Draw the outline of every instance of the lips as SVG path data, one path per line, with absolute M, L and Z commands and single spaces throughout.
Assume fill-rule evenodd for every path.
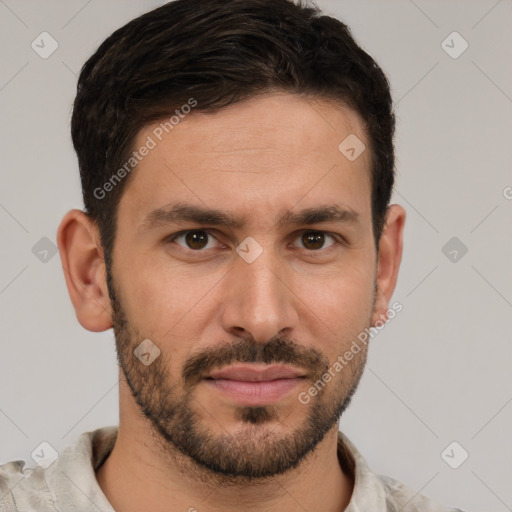
M 211 372 L 204 382 L 212 389 L 219 393 L 231 403 L 241 406 L 263 406 L 278 402 L 291 396 L 292 391 L 297 390 L 298 386 L 302 385 L 303 379 L 307 376 L 301 371 L 290 367 L 279 365 L 261 365 L 251 364 L 249 365 L 236 365 Z
M 270 381 L 280 379 L 291 379 L 305 377 L 304 372 L 290 367 L 280 365 L 264 366 L 252 364 L 250 366 L 244 365 L 236 365 L 211 372 L 208 378 L 215 380 L 223 379 L 224 380 L 231 380 L 247 382 L 257 382 Z

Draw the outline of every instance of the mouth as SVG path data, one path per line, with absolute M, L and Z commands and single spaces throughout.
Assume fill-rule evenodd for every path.
M 247 364 L 245 365 L 234 365 L 218 370 L 212 371 L 207 378 L 214 380 L 230 380 L 250 382 L 266 382 L 281 379 L 289 379 L 305 377 L 305 373 L 297 369 L 291 367 L 280 365 L 267 365 Z
M 279 365 L 263 365 L 251 364 L 249 365 L 236 365 L 213 371 L 205 379 L 206 384 L 222 394 L 229 400 L 239 405 L 254 406 L 268 405 L 277 402 L 290 394 L 292 390 L 304 381 L 306 374 L 302 371 L 291 367 Z

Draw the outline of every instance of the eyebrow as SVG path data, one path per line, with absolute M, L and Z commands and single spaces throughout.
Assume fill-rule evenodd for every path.
M 139 225 L 139 231 L 144 232 L 162 225 L 184 223 L 188 222 L 241 229 L 247 222 L 247 217 L 236 215 L 232 213 L 216 209 L 206 208 L 184 203 L 176 203 L 171 205 L 151 211 Z M 304 209 L 298 212 L 286 211 L 278 220 L 276 224 L 280 227 L 292 225 L 307 225 L 330 222 L 347 223 L 360 223 L 360 215 L 351 208 L 343 208 L 337 205 L 328 205 L 320 207 Z

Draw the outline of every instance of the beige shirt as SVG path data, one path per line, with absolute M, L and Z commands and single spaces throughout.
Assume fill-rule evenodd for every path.
M 104 495 L 95 477 L 95 471 L 109 455 L 114 445 L 118 430 L 117 426 L 107 426 L 96 430 L 83 433 L 74 444 L 64 448 L 56 459 L 48 465 L 51 459 L 34 467 L 24 468 L 24 461 L 20 460 L 12 461 L 0 466 L 0 512 L 114 512 L 113 508 Z M 338 455 L 343 468 L 352 472 L 355 484 L 350 503 L 344 512 L 463 512 L 458 509 L 441 506 L 395 480 L 388 477 L 372 473 L 361 455 L 345 435 L 339 431 L 338 446 Z

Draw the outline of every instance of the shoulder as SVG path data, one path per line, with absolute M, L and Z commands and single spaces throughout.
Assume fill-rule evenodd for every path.
M 117 438 L 117 426 L 109 426 L 82 433 L 74 443 L 62 448 L 55 459 L 44 465 L 38 464 L 34 467 L 26 467 L 24 460 L 16 460 L 0 465 L 0 512 L 55 512 L 69 510 L 97 510 L 97 506 L 91 509 L 91 499 L 103 505 L 102 510 L 112 511 L 96 480 L 95 470 L 109 454 Z
M 0 510 L 3 512 L 21 512 L 37 510 L 43 512 L 49 511 L 54 512 L 55 497 L 46 484 L 45 471 L 42 467 L 25 467 L 25 462 L 22 460 L 16 460 L 0 465 Z
M 4 500 L 10 493 L 12 488 L 20 482 L 26 475 L 23 468 L 24 464 L 24 460 L 17 460 L 15 461 L 11 461 L 0 465 L 0 504 L 4 506 Z M 5 509 L 1 508 L 2 512 Z
M 386 505 L 385 512 L 463 512 L 461 509 L 445 506 L 438 503 L 399 481 L 387 476 L 373 473 L 373 477 L 378 480 L 383 490 L 383 495 Z
M 459 509 L 441 505 L 399 481 L 387 476 L 372 472 L 363 456 L 345 434 L 338 432 L 338 454 L 340 462 L 347 474 L 351 475 L 354 481 L 354 486 L 351 499 L 345 512 L 360 512 L 364 510 L 387 512 L 464 512 Z

